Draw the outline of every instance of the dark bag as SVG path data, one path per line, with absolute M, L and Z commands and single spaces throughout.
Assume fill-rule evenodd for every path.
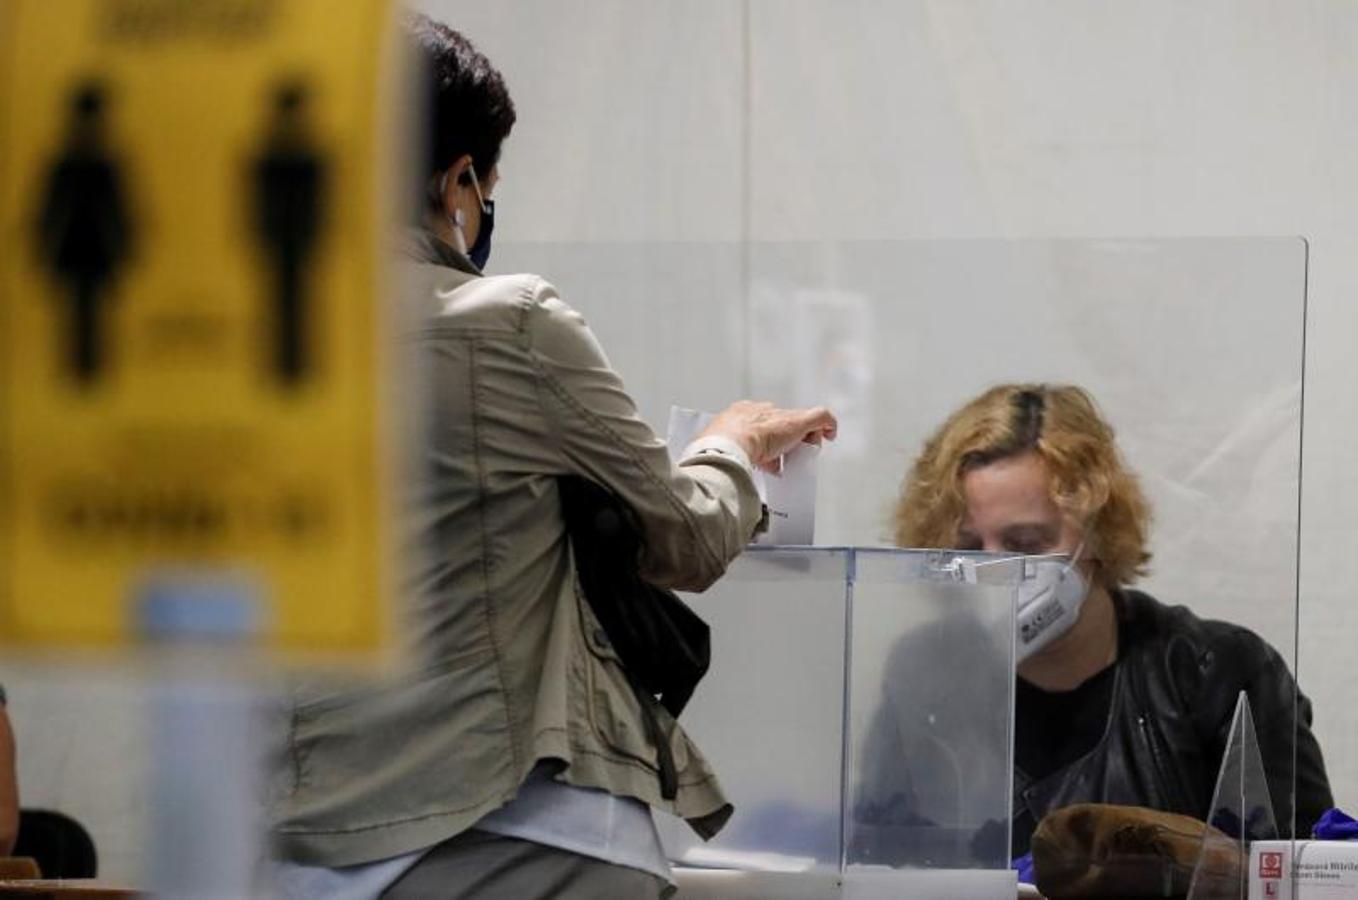
M 662 797 L 673 800 L 677 793 L 677 776 L 669 740 L 656 715 L 657 704 L 677 719 L 710 665 L 710 628 L 672 592 L 655 587 L 642 579 L 638 571 L 644 550 L 644 535 L 632 510 L 604 487 L 583 478 L 567 475 L 558 479 L 563 514 L 572 545 L 579 579 L 585 598 L 622 663 L 623 669 L 641 706 L 650 739 L 656 747 Z

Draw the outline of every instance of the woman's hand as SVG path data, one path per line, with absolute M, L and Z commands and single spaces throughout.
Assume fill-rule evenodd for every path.
M 800 443 L 820 444 L 824 440 L 833 440 L 837 431 L 837 422 L 833 414 L 825 407 L 792 410 L 778 408 L 769 403 L 744 400 L 735 403 L 716 415 L 699 437 L 719 435 L 736 441 L 745 451 L 754 465 L 770 471 L 777 471 L 780 457 Z

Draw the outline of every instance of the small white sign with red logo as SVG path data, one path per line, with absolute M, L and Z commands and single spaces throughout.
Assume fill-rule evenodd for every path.
M 1358 898 L 1358 842 L 1308 840 L 1290 841 L 1254 841 L 1250 849 L 1250 867 L 1249 900 L 1333 900 Z

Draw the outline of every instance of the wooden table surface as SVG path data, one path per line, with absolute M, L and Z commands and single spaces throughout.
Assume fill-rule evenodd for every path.
M 0 896 L 39 898 L 79 898 L 83 900 L 127 900 L 144 896 L 137 891 L 122 885 L 98 879 L 2 879 L 0 883 Z

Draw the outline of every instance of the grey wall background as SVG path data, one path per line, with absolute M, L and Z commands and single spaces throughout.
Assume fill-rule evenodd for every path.
M 1300 566 L 1300 679 L 1313 700 L 1338 802 L 1358 806 L 1358 722 L 1345 688 L 1358 626 L 1351 588 L 1358 580 L 1358 468 L 1354 466 L 1358 257 L 1358 56 L 1358 6 L 1339 0 L 1095 3 L 890 0 L 507 0 L 491 3 L 425 0 L 420 5 L 467 33 L 505 72 L 521 117 L 503 160 L 493 269 L 531 268 L 555 279 L 590 318 L 656 425 L 663 426 L 662 397 L 683 382 L 691 405 L 714 405 L 748 390 L 805 391 L 760 364 L 757 319 L 796 289 L 824 298 L 856 293 L 878 303 L 889 288 L 853 282 L 854 247 L 878 241 L 887 265 L 923 272 L 953 252 L 994 263 L 997 241 L 1091 240 L 1109 260 L 1109 240 L 1169 253 L 1184 279 L 1146 282 L 1164 298 L 1192 283 L 1215 284 L 1218 321 L 1196 321 L 1194 334 L 1257 335 L 1286 320 L 1291 301 L 1259 282 L 1266 272 L 1289 284 L 1297 262 L 1285 243 L 1229 240 L 1305 235 L 1310 249 Z M 145 825 L 146 747 L 137 677 L 92 670 L 62 675 L 3 666 L 18 734 L 24 802 L 69 809 L 93 826 L 111 877 L 138 877 Z M 1298 395 L 1286 393 L 1301 350 L 1287 333 L 1258 366 L 1266 374 L 1244 408 L 1184 436 L 1191 458 L 1223 446 L 1219 430 L 1255 411 L 1265 424 L 1240 459 L 1215 468 L 1204 495 L 1250 498 L 1244 517 L 1219 506 L 1195 507 L 1170 490 L 1186 476 L 1151 485 L 1171 533 L 1221 550 L 1242 530 L 1255 547 L 1287 541 Z M 1253 575 L 1211 588 L 1193 579 L 1194 556 L 1160 531 L 1154 589 L 1181 603 L 1206 589 L 1205 611 L 1250 624 L 1281 645 L 1291 637 L 1273 594 L 1290 590 L 1295 547 L 1253 558 Z M 1154 421 L 1109 374 L 1099 387 L 1139 466 L 1173 472 L 1164 441 L 1139 426 Z M 914 420 L 882 434 L 882 472 L 899 468 L 923 428 L 977 385 L 929 383 Z M 822 539 L 871 543 L 881 537 L 879 506 L 826 514 Z M 567 291 L 575 283 L 626 283 L 630 271 L 638 291 L 609 300 Z M 1186 263 L 1173 239 L 1207 239 L 1218 255 L 1203 270 Z M 1179 356 L 1158 367 L 1157 392 L 1194 375 Z M 1099 359 L 1096 323 L 1070 331 L 1085 362 Z M 723 324 L 716 337 L 697 325 L 695 294 Z M 659 345 L 630 342 L 658 319 L 670 324 Z M 684 368 L 654 357 L 655 347 L 695 354 Z M 684 290 L 645 290 L 658 270 Z M 1228 291 L 1220 277 L 1238 263 L 1247 274 Z M 787 242 L 812 248 L 798 255 L 757 246 Z M 1200 346 L 1204 367 L 1229 352 Z M 1174 425 L 1192 429 L 1192 416 L 1176 412 Z M 1024 296 L 1041 296 L 1034 274 Z
M 421 6 L 462 28 L 501 67 L 515 94 L 521 119 L 502 160 L 496 266 L 527 267 L 568 282 L 579 245 L 669 245 L 679 242 L 807 242 L 814 247 L 847 241 L 938 242 L 979 240 L 1240 238 L 1303 234 L 1309 243 L 1304 472 L 1300 530 L 1300 681 L 1312 699 L 1338 802 L 1358 798 L 1358 717 L 1347 698 L 1345 669 L 1358 636 L 1358 615 L 1349 586 L 1358 582 L 1358 472 L 1354 467 L 1357 309 L 1351 299 L 1358 284 L 1358 116 L 1349 100 L 1358 90 L 1358 9 L 1344 2 L 1150 2 L 1131 4 L 788 0 L 473 4 L 429 0 Z M 1285 440 L 1262 440 L 1233 469 L 1244 514 L 1200 521 L 1219 547 L 1287 506 Z M 1162 590 L 1200 560 L 1157 531 L 1158 564 L 1148 586 L 1210 614 L 1248 623 L 1282 646 L 1289 636 L 1268 590 L 1236 603 L 1220 590 L 1207 602 Z M 716 337 L 693 367 L 696 396 L 720 403 L 720 388 L 759 387 L 759 361 L 743 372 Z M 600 315 L 563 281 L 568 299 L 587 312 L 616 360 L 650 317 L 640 310 L 618 326 L 619 305 Z M 1277 294 L 1219 297 L 1220 320 L 1194 326 L 1230 342 Z M 1285 435 L 1299 398 L 1258 393 L 1249 407 Z M 692 262 L 722 286 L 738 287 L 740 261 L 694 247 Z M 672 376 L 618 362 L 646 406 L 647 391 Z M 1261 368 L 1295 367 L 1300 350 L 1284 336 Z M 1150 485 L 1163 521 L 1181 499 L 1164 480 Z M 1128 444 L 1168 436 L 1140 434 L 1101 396 Z M 850 522 L 830 540 L 874 541 L 880 534 Z M 1210 454 L 1210 432 L 1180 431 L 1201 458 Z M 1204 564 L 1241 588 L 1220 553 Z M 1222 347 L 1201 346 L 1203 368 L 1221 365 Z M 1192 429 L 1190 414 L 1170 414 L 1172 424 Z M 1226 497 L 1233 483 L 1219 480 L 1207 489 Z M 1189 380 L 1193 367 L 1159 374 Z M 1287 585 L 1291 573 L 1274 569 L 1275 585 Z M 836 284 L 833 260 L 817 265 Z M 643 288 L 633 298 L 638 310 L 648 309 Z M 749 326 L 735 311 L 727 329 Z M 1268 564 L 1292 565 L 1280 552 Z

